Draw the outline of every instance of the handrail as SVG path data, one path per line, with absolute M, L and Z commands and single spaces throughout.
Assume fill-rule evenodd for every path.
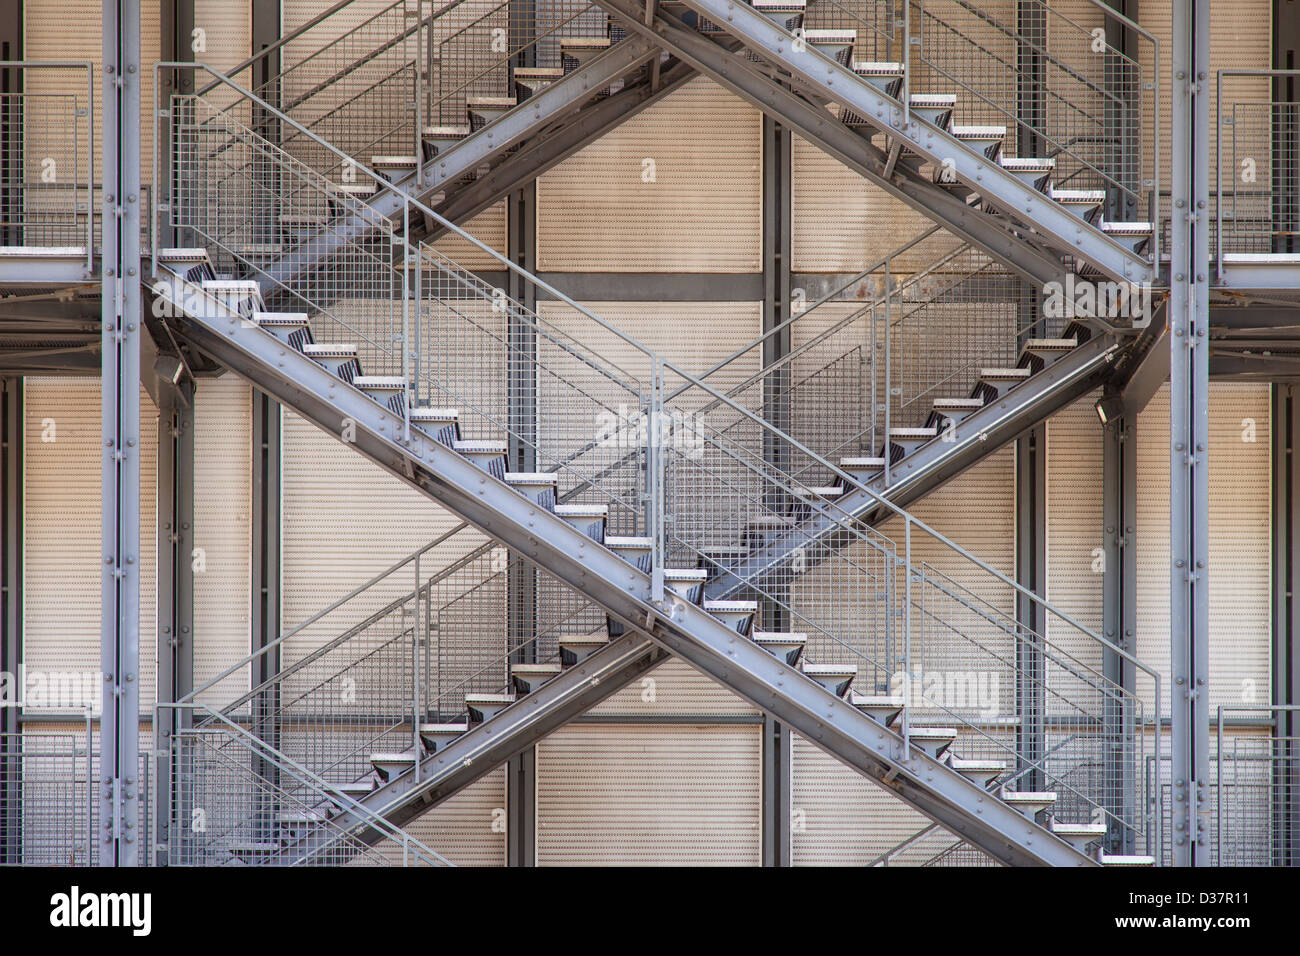
M 295 635 L 323 618 L 402 568 L 418 557 L 438 546 L 456 534 L 470 526 L 468 522 L 461 522 L 457 526 L 403 558 L 278 637 L 259 648 L 197 688 L 192 690 L 177 700 L 178 704 L 195 702 L 197 696 L 284 643 Z
M 216 722 L 225 726 L 237 737 L 250 741 L 244 745 L 249 749 L 266 751 L 282 769 L 288 769 L 301 784 L 326 794 L 364 820 L 368 825 L 405 845 L 413 844 L 418 851 L 447 866 L 453 865 L 444 857 L 364 805 L 328 781 L 321 778 L 264 740 L 232 721 L 219 711 L 207 705 L 195 702 L 159 702 L 155 703 L 155 724 L 157 712 L 163 710 L 206 710 Z M 155 814 L 155 828 L 158 821 Z
M 465 240 L 507 269 L 573 308 L 609 332 L 680 377 L 686 382 L 736 411 L 763 429 L 778 435 L 795 449 L 832 473 L 841 481 L 869 496 L 875 504 L 929 535 L 949 549 L 987 572 L 1022 596 L 1086 635 L 1104 647 L 1158 680 L 1159 674 L 1117 645 L 1053 606 L 1043 598 L 999 571 L 806 447 L 796 439 L 781 432 L 772 425 L 670 361 L 664 360 L 637 340 L 581 305 L 541 278 L 533 275 L 448 220 L 415 198 L 403 193 L 403 201 L 424 216 Z M 163 62 L 155 65 L 156 70 L 168 68 L 189 68 L 202 70 L 291 125 L 342 160 L 350 158 L 299 123 L 206 64 Z M 393 184 L 362 166 L 362 170 L 381 189 L 395 188 Z M 836 521 L 853 522 L 852 516 L 843 515 Z M 155 135 L 155 165 L 160 144 Z M 156 250 L 153 259 L 154 276 L 157 272 Z

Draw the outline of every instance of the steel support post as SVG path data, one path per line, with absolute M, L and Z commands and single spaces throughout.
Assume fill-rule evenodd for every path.
M 1210 800 L 1208 671 L 1208 365 L 1209 207 L 1208 145 L 1212 136 L 1208 108 L 1213 82 L 1209 64 L 1209 0 L 1174 0 L 1172 42 L 1172 201 L 1169 323 L 1170 327 L 1170 576 L 1172 823 L 1173 863 L 1182 866 L 1208 865 L 1210 853 Z
M 1136 415 L 1127 413 L 1106 423 L 1103 430 L 1103 636 L 1125 651 L 1133 652 L 1136 624 L 1136 429 L 1131 424 Z M 1133 824 L 1144 809 L 1136 804 L 1136 780 L 1132 779 L 1134 736 L 1142 731 L 1135 723 L 1136 715 L 1124 709 L 1116 699 L 1106 701 L 1107 778 L 1117 781 L 1112 805 L 1107 808 L 1118 821 Z M 1103 660 L 1103 675 L 1114 684 L 1136 693 L 1134 669 L 1120 655 L 1106 650 Z M 1106 852 L 1121 854 L 1145 852 L 1124 838 L 1133 831 L 1125 827 L 1111 827 L 1106 838 Z
M 173 703 L 191 691 L 194 685 L 194 577 L 192 555 L 194 544 L 194 491 L 195 439 L 193 389 L 187 380 L 184 392 L 164 387 L 160 392 L 157 474 L 157 551 L 158 555 L 157 608 L 157 700 Z M 155 801 L 159 854 L 153 865 L 165 865 L 174 817 L 169 808 L 176 771 L 171 735 L 187 724 L 189 713 L 174 709 L 162 712 L 153 730 L 156 759 Z
M 508 320 L 510 347 L 508 388 L 511 425 L 508 450 L 510 468 L 519 471 L 536 471 L 537 385 L 535 372 L 536 334 L 526 317 L 511 309 Z M 507 762 L 507 865 L 529 867 L 535 865 L 536 789 L 536 748 L 531 746 Z M 514 662 L 529 663 L 537 661 L 536 633 L 538 585 L 537 571 L 528 563 L 511 559 L 506 569 L 509 612 L 508 640 Z M 511 260 L 532 274 L 536 269 L 536 184 L 534 180 L 507 197 L 507 254 Z M 536 307 L 536 288 L 513 271 L 508 278 L 510 298 L 533 311 Z
M 102 210 L 101 533 L 101 659 L 104 687 L 97 787 L 99 806 L 98 829 L 94 837 L 101 866 L 135 866 L 141 862 L 139 728 L 140 546 L 140 359 L 141 313 L 140 241 L 142 220 L 140 180 L 141 161 L 140 0 L 103 0 Z
M 0 519 L 3 523 L 3 544 L 0 550 L 0 666 L 0 748 L 0 865 L 22 863 L 22 782 L 19 776 L 20 747 L 17 735 L 21 730 L 19 702 L 22 698 L 23 613 L 22 607 L 23 554 L 22 550 L 24 423 L 23 378 L 6 376 L 0 383 L 0 429 L 0 450 L 4 454 L 0 464 L 3 504 Z
M 1271 699 L 1276 705 L 1300 704 L 1300 644 L 1297 640 L 1300 591 L 1300 559 L 1300 470 L 1295 466 L 1296 450 L 1300 445 L 1300 386 L 1276 383 L 1272 389 L 1273 485 L 1273 557 L 1273 681 Z M 1274 864 L 1292 866 L 1300 864 L 1300 765 L 1300 753 L 1296 752 L 1296 740 L 1300 735 L 1300 712 L 1283 710 L 1277 713 L 1275 758 L 1272 785 L 1278 797 L 1273 806 L 1282 808 L 1273 837 L 1279 852 Z
M 1016 613 L 1022 639 L 1017 642 L 1017 749 L 1019 756 L 1017 787 L 1028 790 L 1044 790 L 1043 776 L 1039 768 L 1046 752 L 1045 676 L 1041 644 L 1047 623 L 1038 603 L 1017 592 Z M 1046 588 L 1046 428 L 1040 423 L 1017 441 L 1015 463 L 1016 536 L 1015 541 L 1017 582 L 1037 595 L 1044 596 Z
M 792 865 L 792 841 L 794 828 L 792 798 L 792 730 L 765 714 L 762 720 L 762 864 L 767 867 L 786 867 Z

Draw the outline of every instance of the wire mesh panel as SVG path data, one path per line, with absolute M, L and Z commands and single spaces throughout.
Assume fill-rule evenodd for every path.
M 1300 103 L 1235 101 L 1222 103 L 1219 134 L 1221 151 L 1219 195 L 1222 251 L 1226 253 L 1267 253 L 1300 251 Z M 1234 92 L 1236 84 L 1225 83 L 1224 98 Z
M 0 860 L 7 865 L 64 866 L 88 866 L 95 860 L 94 848 L 90 844 L 92 823 L 88 740 L 86 734 L 26 733 L 0 734 L 0 788 L 5 800 L 0 820 Z
M 1300 867 L 1300 737 L 1294 729 L 1299 708 L 1238 705 L 1221 707 L 1214 751 L 1214 803 L 1211 809 L 1215 820 L 1214 859 L 1218 866 Z M 1244 719 L 1271 726 L 1240 729 L 1228 725 L 1229 721 Z
M 0 195 L 0 244 L 8 246 L 87 247 L 92 245 L 93 196 L 92 115 L 93 91 L 90 65 L 0 62 Z

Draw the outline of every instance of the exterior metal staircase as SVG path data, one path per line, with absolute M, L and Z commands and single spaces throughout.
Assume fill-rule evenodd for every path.
M 658 6 L 653 23 L 645 24 L 642 8 L 628 0 L 600 0 L 601 6 L 620 17 L 629 29 L 658 43 L 886 189 L 1041 285 L 1077 268 L 1094 271 L 1115 281 L 1142 283 L 1152 280 L 1153 222 L 1108 222 L 1101 213 L 1108 196 L 1104 189 L 1052 188 L 1057 156 L 1005 154 L 1006 125 L 954 125 L 963 107 L 956 93 L 908 89 L 911 73 L 906 62 L 858 59 L 857 49 L 881 38 L 899 46 L 891 23 L 887 37 L 870 36 L 879 15 L 893 4 L 870 2 L 852 4 L 788 2 L 751 4 L 733 0 L 690 0 Z M 821 27 L 817 11 L 834 11 L 840 21 L 833 27 Z
M 1112 716 L 1141 725 L 1142 698 L 1105 680 L 1097 668 L 1029 632 L 975 591 L 912 557 L 911 534 L 941 537 L 894 507 L 907 530 L 906 548 L 861 527 L 835 503 L 844 489 L 861 483 L 512 265 L 503 265 L 573 308 L 582 329 L 554 325 L 457 266 L 405 228 L 414 219 L 440 217 L 407 199 L 400 224 L 376 212 L 198 97 L 178 98 L 171 116 L 180 191 L 169 207 L 175 226 L 201 239 L 203 247 L 162 251 L 156 256 L 155 313 L 183 339 L 466 519 L 603 608 L 608 617 L 604 642 L 590 632 L 562 647 L 558 661 L 513 661 L 512 692 L 465 696 L 463 719 L 422 723 L 421 748 L 370 754 L 373 771 L 353 783 L 363 811 L 400 823 L 584 708 L 654 662 L 657 645 L 679 655 L 993 857 L 1007 863 L 1085 864 L 1089 859 L 1034 820 L 1054 804 L 1062 823 L 1101 814 L 1126 843 L 1150 839 L 1135 803 L 1113 775 L 1098 786 L 1093 779 L 1123 729 Z M 1061 704 L 1067 735 L 1038 734 L 1039 751 L 977 721 L 963 705 L 893 690 L 899 671 L 910 680 L 920 644 L 934 655 L 955 639 L 967 657 L 1016 675 L 1006 686 L 1032 685 L 1038 701 Z M 296 287 L 261 269 L 247 225 L 249 212 L 277 216 L 327 197 L 339 205 L 342 220 L 371 217 L 369 230 L 336 234 L 328 277 L 320 270 Z M 745 594 L 710 599 L 707 587 L 723 573 L 716 549 L 787 527 L 791 498 L 834 527 L 808 536 L 814 589 L 794 559 L 779 580 L 747 581 Z M 662 400 L 671 376 L 709 393 L 749 423 L 743 435 Z M 502 362 L 536 384 L 536 420 L 518 422 L 490 369 Z M 651 374 L 635 375 L 599 357 L 602 335 L 621 340 Z M 319 853 L 318 834 L 312 829 L 282 849 L 296 861 Z M 371 822 L 347 808 L 331 821 L 348 832 L 365 831 Z M 1096 652 L 1123 653 L 1058 614 Z M 524 450 L 529 471 L 507 471 L 511 443 Z M 800 482 L 816 468 L 826 469 L 839 485 Z M 988 582 L 1000 576 L 946 542 Z M 616 410 L 620 426 L 593 435 L 593 424 Z M 224 214 L 233 195 L 244 201 L 237 220 Z M 861 616 L 855 625 L 835 618 L 848 607 Z M 849 697 L 855 679 L 872 693 Z M 1023 652 L 1035 657 L 1033 670 L 1019 664 Z

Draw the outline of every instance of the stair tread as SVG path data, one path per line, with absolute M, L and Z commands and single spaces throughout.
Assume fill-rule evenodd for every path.
M 1104 190 L 1078 189 L 1059 189 L 1053 188 L 1049 194 L 1050 198 L 1059 202 L 1100 203 L 1105 201 L 1106 195 Z
M 750 638 L 756 643 L 782 643 L 787 644 L 806 643 L 807 637 L 806 633 L 792 632 L 775 632 L 755 631 Z
M 913 106 L 930 107 L 950 107 L 955 106 L 957 99 L 956 94 L 936 94 L 912 93 L 909 99 L 909 104 Z
M 461 733 L 468 732 L 469 728 L 469 724 L 464 722 L 458 723 L 424 723 L 419 725 L 419 731 L 422 733 L 449 733 L 456 732 Z
M 1016 157 L 1002 156 L 999 161 L 1003 168 L 1010 170 L 1032 170 L 1055 169 L 1055 158 L 1025 157 Z
M 1103 232 L 1110 233 L 1144 234 L 1152 231 L 1152 225 L 1148 222 L 1139 222 L 1103 221 L 1100 227 Z
M 450 408 L 437 408 L 417 407 L 410 409 L 409 414 L 412 420 L 435 421 L 454 421 L 459 419 L 459 410 Z
M 522 663 L 510 665 L 511 673 L 530 674 L 557 674 L 561 672 L 563 668 L 559 663 Z
M 860 75 L 901 75 L 904 71 L 903 64 L 890 61 L 856 61 L 852 67 L 853 71 Z
M 473 452 L 506 454 L 507 448 L 506 443 L 488 440 L 456 440 L 453 444 L 453 449 L 459 452 Z
M 690 581 L 705 581 L 709 575 L 707 569 L 691 568 L 664 568 L 664 575 L 666 579 Z
M 905 698 L 900 696 L 878 695 L 863 695 L 855 692 L 851 696 L 849 702 L 854 705 L 873 706 L 895 706 L 900 708 L 905 706 Z
M 270 312 L 253 312 L 253 320 L 260 324 L 307 324 L 308 318 L 306 313 Z
M 933 427 L 899 427 L 897 428 L 891 428 L 889 433 L 891 437 L 906 438 L 935 437 L 937 434 L 937 429 Z
M 490 108 L 513 107 L 517 105 L 517 98 L 512 96 L 476 96 L 467 98 L 466 105 L 468 109 L 483 108 Z
M 978 409 L 984 407 L 984 400 L 977 398 L 943 398 L 933 400 L 932 407 L 938 409 Z
M 857 674 L 859 669 L 857 664 L 828 664 L 810 663 L 805 661 L 802 665 L 803 672 L 807 674 L 820 674 L 824 675 L 837 674 Z
M 1067 350 L 1075 348 L 1078 343 L 1076 338 L 1038 338 L 1028 340 L 1025 344 L 1024 349 L 1045 350 Z
M 1005 761 L 970 759 L 951 757 L 948 765 L 955 770 L 982 771 L 996 771 L 1001 772 L 1007 770 Z
M 360 388 L 393 389 L 405 389 L 408 385 L 406 379 L 399 376 L 358 376 L 353 380 L 353 384 Z
M 468 125 L 447 125 L 445 126 L 433 126 L 424 128 L 421 134 L 425 137 L 432 138 L 467 137 L 473 132 Z
M 608 635 L 594 634 L 588 635 L 570 635 L 562 636 L 557 639 L 557 643 L 561 646 L 587 646 L 608 644 L 609 640 Z
M 1103 853 L 1099 855 L 1098 860 L 1102 865 L 1119 866 L 1154 866 L 1155 860 L 1153 856 L 1137 855 L 1111 855 Z
M 711 600 L 705 602 L 703 606 L 705 611 L 727 611 L 756 613 L 758 609 L 758 602 L 754 601 L 734 600 Z
M 1023 791 L 1003 791 L 999 796 L 1004 802 L 1049 803 L 1055 803 L 1057 799 L 1057 792 Z
M 612 41 L 607 37 L 565 37 L 560 39 L 560 49 L 570 48 L 601 49 L 606 48 L 612 45 Z
M 607 535 L 604 540 L 605 547 L 644 548 L 653 548 L 653 543 L 652 539 L 645 537 Z
M 464 699 L 468 702 L 495 703 L 512 703 L 516 701 L 517 697 L 512 693 L 475 693 L 473 694 L 466 694 Z
M 935 738 L 955 738 L 958 734 L 957 728 L 949 727 L 925 726 L 911 726 L 908 732 L 910 737 Z
M 200 283 L 201 288 L 205 290 L 249 292 L 256 292 L 260 295 L 260 286 L 255 280 L 239 279 L 203 279 Z
M 987 368 L 980 371 L 980 378 L 1028 378 L 1031 373 L 1029 369 L 1015 368 Z
M 332 357 L 357 357 L 357 346 L 353 344 L 307 344 L 302 347 L 303 353 L 309 356 Z
M 371 157 L 371 166 L 414 166 L 418 160 L 415 156 L 405 155 L 376 155 Z
M 565 74 L 564 69 L 552 67 L 516 67 L 513 72 L 514 79 L 561 79 Z
M 883 467 L 885 463 L 884 457 L 864 456 L 852 457 L 841 458 L 840 462 L 840 466 L 844 468 L 857 467 Z
M 1006 136 L 1007 130 L 1006 126 L 988 125 L 968 125 L 964 126 L 952 126 L 949 133 L 958 138 L 979 138 L 992 137 L 1001 138 Z

